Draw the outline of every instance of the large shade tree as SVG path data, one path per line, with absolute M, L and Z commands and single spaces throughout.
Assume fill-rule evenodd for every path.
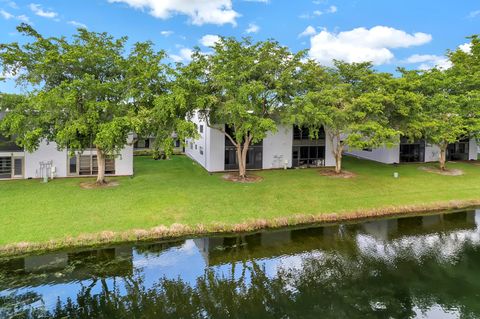
M 274 41 L 253 42 L 247 38 L 240 41 L 233 38 L 221 38 L 213 47 L 213 52 L 206 54 L 199 52 L 194 53 L 190 68 L 185 72 L 191 91 L 196 95 L 193 99 L 195 108 L 199 110 L 199 114 L 206 120 L 208 126 L 223 133 L 236 148 L 237 160 L 239 168 L 239 178 L 246 178 L 247 153 L 251 145 L 264 139 L 268 132 L 275 132 L 277 128 L 277 123 L 281 113 L 292 102 L 298 82 L 298 70 L 304 53 L 300 52 L 295 54 L 285 47 Z
M 28 40 L 22 45 L 16 43 L 0 44 L 0 61 L 7 72 L 17 76 L 16 82 L 29 90 L 26 102 L 9 105 L 6 117 L 1 123 L 1 128 L 4 133 L 15 136 L 18 143 L 29 151 L 35 150 L 43 139 L 56 142 L 59 149 L 68 149 L 70 153 L 81 152 L 90 148 L 96 148 L 98 167 L 97 184 L 105 184 L 105 159 L 109 156 L 117 156 L 122 148 L 128 143 L 129 134 L 144 127 L 145 111 L 151 109 L 156 98 L 164 92 L 167 79 L 161 62 L 165 55 L 162 51 L 155 51 L 151 42 L 135 44 L 127 54 L 127 37 L 117 39 L 105 33 L 94 33 L 81 28 L 70 40 L 63 37 L 43 37 L 29 25 L 23 24 L 17 28 Z
M 426 141 L 439 147 L 439 165 L 441 170 L 446 170 L 447 150 L 449 145 L 465 138 L 478 138 L 480 130 L 480 82 L 478 78 L 480 74 L 480 47 L 478 38 L 474 35 L 471 39 L 471 45 L 469 50 L 459 49 L 447 53 L 447 57 L 452 63 L 451 67 L 446 69 L 435 68 L 425 71 L 408 71 L 402 70 L 402 76 L 410 85 L 410 92 L 421 94 L 423 98 L 421 110 L 410 120 L 413 125 L 420 130 Z
M 335 159 L 335 172 L 340 174 L 342 167 L 342 155 L 345 148 L 361 149 L 377 147 L 383 145 L 392 145 L 400 132 L 389 126 L 386 108 L 391 101 L 390 93 L 384 87 L 384 83 L 390 80 L 389 75 L 376 73 L 370 63 L 347 63 L 336 60 L 333 68 L 326 68 L 313 61 L 309 61 L 303 64 L 301 73 L 302 83 L 302 89 L 296 97 L 288 117 L 289 121 L 308 128 L 312 138 L 318 138 L 317 133 L 322 126 L 325 128 L 326 136 L 333 155 Z

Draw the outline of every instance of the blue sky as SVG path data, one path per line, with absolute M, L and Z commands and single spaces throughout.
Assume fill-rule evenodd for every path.
M 250 36 L 257 40 L 273 38 L 295 51 L 303 49 L 309 50 L 309 55 L 324 64 L 329 64 L 332 58 L 355 62 L 372 60 L 380 71 L 394 71 L 397 66 L 412 68 L 428 68 L 434 65 L 445 66 L 449 62 L 442 57 L 447 49 L 454 49 L 467 43 L 466 36 L 480 32 L 480 0 L 453 1 L 449 0 L 301 0 L 294 1 L 282 0 L 36 0 L 29 1 L 17 0 L 0 0 L 0 42 L 23 41 L 14 28 L 21 22 L 30 22 L 41 34 L 56 36 L 73 34 L 78 26 L 85 26 L 92 31 L 106 31 L 116 36 L 128 35 L 131 44 L 136 41 L 150 40 L 170 54 L 172 60 L 187 62 L 191 48 L 198 45 L 208 51 L 208 46 L 218 35 L 242 37 Z M 0 85 L 0 92 L 16 91 L 11 80 Z

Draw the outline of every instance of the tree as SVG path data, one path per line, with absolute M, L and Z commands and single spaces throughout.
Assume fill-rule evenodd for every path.
M 436 144 L 440 148 L 439 159 L 439 165 L 441 170 L 446 170 L 447 149 L 449 144 L 454 143 L 467 136 L 469 131 L 467 123 L 463 113 L 460 97 L 450 90 L 452 78 L 449 74 L 441 70 L 434 69 L 422 74 L 422 89 L 426 97 L 424 105 L 423 124 L 424 135 L 428 143 Z
M 385 112 L 386 106 L 392 98 L 384 88 L 384 82 L 390 79 L 388 75 L 375 73 L 370 63 L 347 63 L 335 61 L 334 68 L 326 68 L 313 61 L 308 61 L 303 65 L 301 74 L 303 87 L 289 112 L 289 121 L 301 126 L 308 127 L 312 138 L 319 138 L 315 135 L 323 125 L 325 129 L 327 139 L 335 159 L 335 172 L 340 174 L 342 167 L 342 155 L 346 146 L 360 149 L 377 147 L 383 145 L 392 145 L 400 132 L 389 126 L 389 122 Z
M 426 141 L 439 147 L 439 166 L 441 170 L 446 170 L 447 150 L 449 144 L 455 143 L 464 138 L 479 137 L 480 127 L 480 47 L 478 37 L 472 36 L 470 50 L 459 49 L 447 52 L 447 57 L 451 62 L 451 68 L 435 68 L 424 71 L 411 71 L 401 70 L 403 83 L 408 83 L 408 93 L 412 95 L 421 95 L 421 107 L 409 116 L 410 133 L 415 132 L 416 138 L 420 134 Z
M 247 153 L 250 146 L 264 139 L 269 131 L 274 133 L 277 128 L 276 120 L 287 106 L 292 102 L 297 82 L 298 68 L 304 53 L 300 52 L 295 54 L 291 53 L 287 48 L 272 40 L 254 43 L 248 38 L 239 41 L 232 38 L 222 38 L 214 45 L 212 54 L 203 54 L 198 51 L 193 55 L 191 65 L 183 74 L 188 78 L 189 87 L 193 89 L 195 107 L 206 121 L 208 126 L 221 132 L 227 137 L 236 148 L 237 160 L 239 167 L 239 175 L 243 180 L 246 176 L 246 167 Z
M 68 149 L 70 153 L 81 152 L 92 147 L 96 149 L 98 165 L 97 184 L 105 184 L 105 159 L 109 156 L 116 156 L 127 143 L 129 134 L 142 128 L 146 110 L 152 107 L 155 97 L 163 93 L 166 80 L 162 75 L 165 71 L 160 62 L 165 55 L 162 51 L 156 53 L 152 48 L 153 44 L 149 42 L 135 44 L 129 54 L 125 55 L 127 37 L 116 39 L 106 33 L 91 32 L 80 28 L 71 41 L 63 37 L 55 37 L 45 38 L 28 25 L 23 24 L 18 27 L 19 32 L 33 40 L 22 45 L 14 43 L 0 45 L 0 60 L 7 72 L 17 75 L 17 83 L 31 89 L 24 103 L 10 105 L 8 113 L 1 124 L 1 129 L 8 135 L 15 135 L 18 143 L 28 151 L 34 151 L 43 139 L 56 142 L 59 149 Z

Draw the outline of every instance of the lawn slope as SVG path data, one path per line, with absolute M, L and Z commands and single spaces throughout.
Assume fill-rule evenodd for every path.
M 357 177 L 350 179 L 342 179 L 320 176 L 317 169 L 278 170 L 257 172 L 265 180 L 254 184 L 241 184 L 224 181 L 219 174 L 209 174 L 198 165 L 185 156 L 176 156 L 170 161 L 155 161 L 147 157 L 135 157 L 135 176 L 115 178 L 120 186 L 102 189 L 81 189 L 78 185 L 86 179 L 57 179 L 45 185 L 36 180 L 0 181 L 0 246 L 22 242 L 43 242 L 105 231 L 119 232 L 134 229 L 148 229 L 161 225 L 170 226 L 176 223 L 191 226 L 203 224 L 208 231 L 210 225 L 219 224 L 233 225 L 259 219 L 272 219 L 299 215 L 345 213 L 363 210 L 443 203 L 450 201 L 480 200 L 480 167 L 470 163 L 449 163 L 449 167 L 463 170 L 465 174 L 461 176 L 443 176 L 417 169 L 423 164 L 413 164 L 397 166 L 387 165 L 346 157 L 344 164 L 346 170 L 356 173 Z M 401 175 L 399 179 L 392 178 L 395 171 Z

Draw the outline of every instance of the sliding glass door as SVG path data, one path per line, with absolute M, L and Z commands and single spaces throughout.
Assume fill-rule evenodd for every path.
M 12 178 L 12 157 L 8 156 L 9 157 L 0 157 L 0 179 L 8 179 Z

